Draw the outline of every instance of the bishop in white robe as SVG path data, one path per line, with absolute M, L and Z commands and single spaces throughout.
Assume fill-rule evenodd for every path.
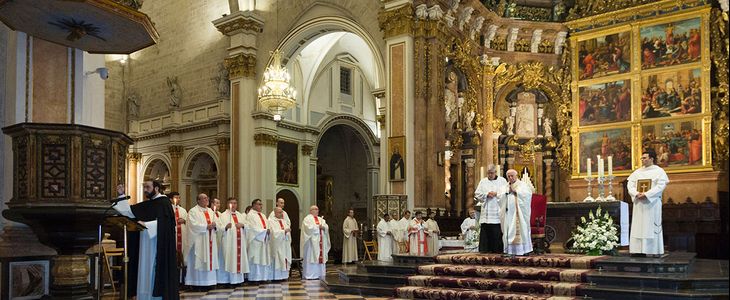
M 267 219 L 262 212 L 262 203 L 260 199 L 255 199 L 252 203 L 252 208 L 247 216 L 248 229 L 247 234 L 249 262 L 249 281 L 266 281 L 272 279 L 272 271 L 270 246 L 271 234 L 271 230 L 269 229 Z
M 198 205 L 190 209 L 187 222 L 189 231 L 189 239 L 191 243 L 191 248 L 186 259 L 188 267 L 185 280 L 187 285 L 194 286 L 211 286 L 216 285 L 217 281 L 216 272 L 219 268 L 218 245 L 216 236 L 217 232 L 217 225 L 215 213 L 212 209 L 208 208 L 209 200 L 207 194 L 200 194 L 197 198 Z
M 422 218 L 422 214 L 419 210 L 415 214 L 415 218 L 411 220 L 408 226 L 409 240 L 409 254 L 417 256 L 424 256 L 428 255 L 429 249 L 428 250 L 427 231 L 428 229 L 425 222 Z
M 291 240 L 291 228 L 284 218 L 284 210 L 280 207 L 274 208 L 274 215 L 269 218 L 269 226 L 271 229 L 272 234 L 271 244 L 272 248 L 273 280 L 284 280 L 288 279 L 291 266 L 292 257 Z
M 655 152 L 644 152 L 641 157 L 642 167 L 636 170 L 628 177 L 627 190 L 633 201 L 633 212 L 632 221 L 630 229 L 630 237 L 629 252 L 633 254 L 645 254 L 653 256 L 661 256 L 664 252 L 662 218 L 662 194 L 669 181 L 667 174 L 663 169 L 655 164 L 656 156 Z
M 475 192 L 475 198 L 481 203 L 481 210 L 478 222 L 480 227 L 479 240 L 479 252 L 484 253 L 503 253 L 503 248 L 500 214 L 500 204 L 502 196 L 509 190 L 507 180 L 499 175 L 494 164 L 487 165 L 487 176 L 480 181 Z
M 394 223 L 390 218 L 390 214 L 384 214 L 383 218 L 379 222 L 377 225 L 378 241 L 378 260 L 387 262 L 392 261 L 392 256 L 394 244 L 393 236 L 393 232 L 390 226 Z
M 427 256 L 437 256 L 441 247 L 439 237 L 440 233 L 440 229 L 435 219 L 436 215 L 436 211 L 432 211 L 429 216 L 429 219 L 424 222 L 427 228 L 427 234 L 428 250 Z
M 220 225 L 223 229 L 223 233 L 221 246 L 224 256 L 223 265 L 220 269 L 226 272 L 230 284 L 238 284 L 244 282 L 245 274 L 249 272 L 249 266 L 247 248 L 245 220 L 245 216 L 241 213 L 237 211 L 237 199 L 233 197 L 228 199 L 228 209 L 221 214 Z
M 310 209 L 310 214 L 305 217 L 302 222 L 300 238 L 302 258 L 303 258 L 303 274 L 304 279 L 319 279 L 324 278 L 326 269 L 325 268 L 328 257 L 328 252 L 331 246 L 329 235 L 329 228 L 325 220 L 318 216 L 319 210 L 317 206 L 312 206 Z
M 285 205 L 285 200 L 282 198 L 277 198 L 275 208 L 281 208 L 283 212 L 283 218 L 288 225 L 291 226 L 291 222 L 289 217 L 287 213 L 284 209 Z M 275 210 L 274 208 L 269 215 L 269 218 L 270 220 L 273 216 L 274 218 Z
M 348 215 L 343 222 L 343 244 L 342 263 L 345 264 L 358 261 L 357 244 L 357 235 L 359 231 L 357 220 L 354 217 L 354 211 L 355 210 L 351 209 L 348 211 Z
M 465 251 L 470 252 L 475 252 L 478 248 L 477 232 L 476 227 L 475 211 L 473 209 L 469 209 L 469 216 L 464 220 L 460 226 L 461 231 L 464 238 L 464 247 Z
M 511 255 L 524 255 L 533 251 L 530 223 L 532 190 L 527 184 L 517 179 L 518 174 L 516 170 L 511 169 L 507 171 L 507 178 L 509 185 L 509 189 L 502 199 L 500 213 L 502 217 L 502 225 L 504 252 Z

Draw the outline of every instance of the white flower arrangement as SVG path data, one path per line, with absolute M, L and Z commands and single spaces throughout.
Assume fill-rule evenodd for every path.
M 618 230 L 614 224 L 613 219 L 606 210 L 602 215 L 602 211 L 599 205 L 594 216 L 593 211 L 590 211 L 588 221 L 585 217 L 581 217 L 581 222 L 573 233 L 572 237 L 574 241 L 573 248 L 578 251 L 585 252 L 596 255 L 609 252 L 614 253 L 619 244 Z

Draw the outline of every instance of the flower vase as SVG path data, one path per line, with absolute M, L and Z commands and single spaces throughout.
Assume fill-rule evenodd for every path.
M 589 250 L 586 254 L 586 255 L 591 256 L 598 256 L 602 254 L 600 249 L 593 249 Z

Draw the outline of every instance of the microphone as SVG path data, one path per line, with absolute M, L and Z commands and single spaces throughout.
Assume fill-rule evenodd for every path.
M 121 196 L 117 198 L 111 200 L 110 202 L 114 205 L 116 205 L 118 202 L 130 199 L 132 197 L 127 195 L 128 196 Z

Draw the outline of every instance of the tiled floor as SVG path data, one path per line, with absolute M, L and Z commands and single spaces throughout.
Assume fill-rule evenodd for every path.
M 258 285 L 247 285 L 233 289 L 215 289 L 206 293 L 200 292 L 183 292 L 181 295 L 181 300 L 201 299 L 255 299 L 259 300 L 266 299 L 293 299 L 341 299 L 358 300 L 367 299 L 372 300 L 388 298 L 367 298 L 355 295 L 335 294 L 327 292 L 320 284 L 320 280 L 291 280 L 287 282 L 262 284 Z

